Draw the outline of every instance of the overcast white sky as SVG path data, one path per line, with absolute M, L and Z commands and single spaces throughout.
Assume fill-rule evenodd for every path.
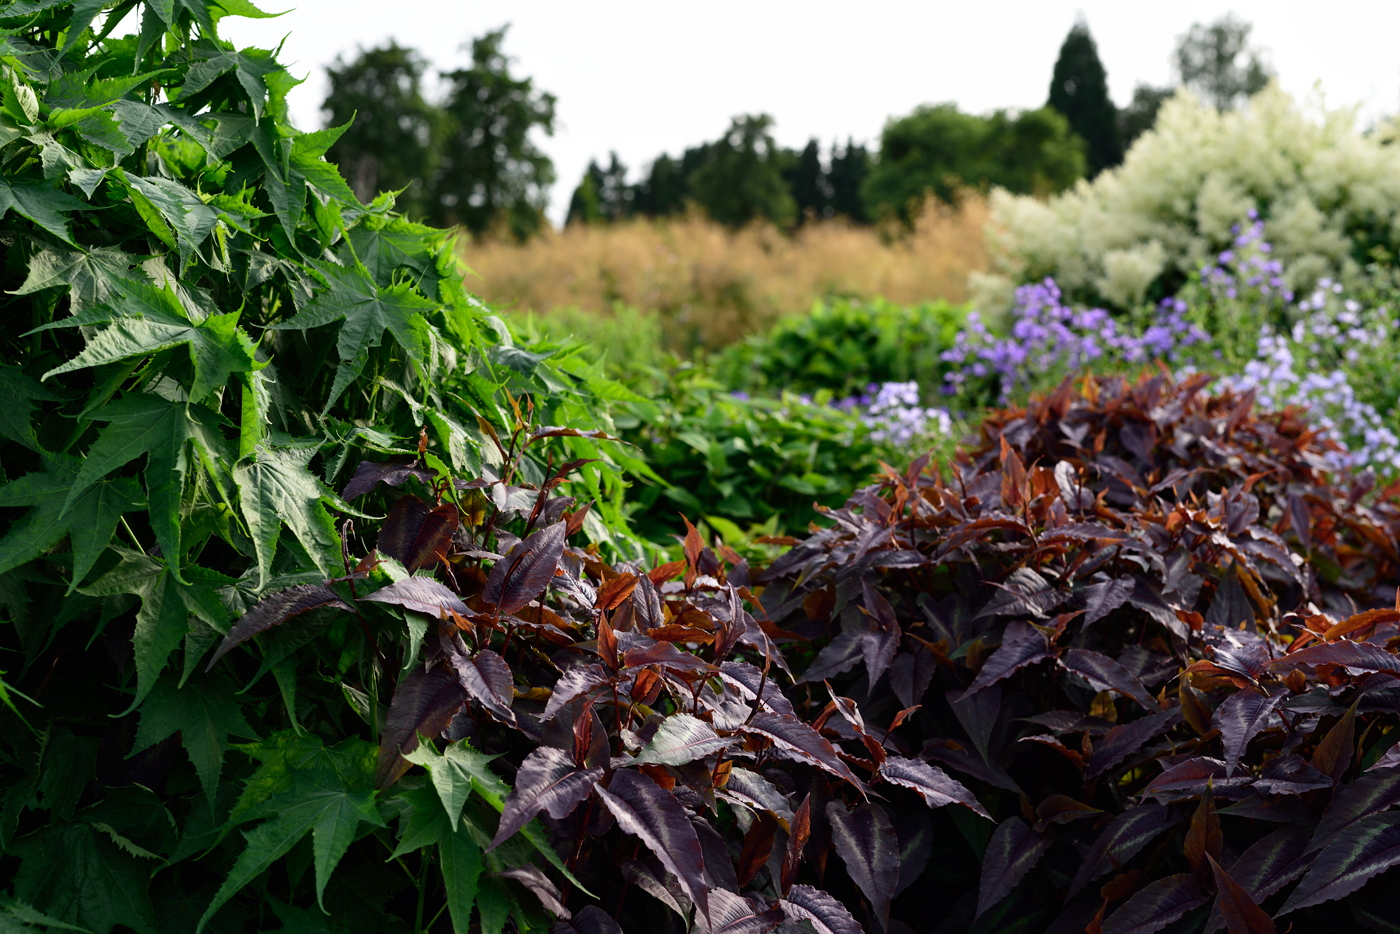
M 1329 106 L 1360 104 L 1363 122 L 1400 111 L 1400 3 L 1359 0 L 1142 3 L 1131 0 L 1011 0 L 840 3 L 713 0 L 703 3 L 447 0 L 301 0 L 285 16 L 265 21 L 229 19 L 220 31 L 238 44 L 270 47 L 287 37 L 280 59 L 308 81 L 291 94 L 294 120 L 306 130 L 320 126 L 327 64 L 391 39 L 422 51 L 435 68 L 450 69 L 470 60 L 463 43 L 489 29 L 511 23 L 505 47 L 517 72 L 558 97 L 556 133 L 539 141 L 554 161 L 560 179 L 552 191 L 550 216 L 559 221 L 590 157 L 604 160 L 611 149 L 635 172 L 662 151 L 674 152 L 719 135 L 735 113 L 766 112 L 775 117 L 778 142 L 798 148 L 810 138 L 875 141 L 885 120 L 923 103 L 951 101 L 972 112 L 1043 105 L 1058 47 L 1079 13 L 1086 17 L 1106 68 L 1114 101 L 1126 104 L 1136 83 L 1167 84 L 1174 41 L 1196 21 L 1209 22 L 1230 11 L 1254 24 L 1254 43 L 1265 48 L 1287 91 L 1309 97 L 1319 81 Z M 288 8 L 274 0 L 257 0 L 268 11 Z

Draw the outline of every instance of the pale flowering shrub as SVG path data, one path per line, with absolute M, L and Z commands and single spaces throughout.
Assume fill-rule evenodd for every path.
M 1014 284 L 1053 278 L 1066 293 L 1082 301 L 1132 308 L 1144 295 L 1173 293 L 1204 263 L 1231 242 L 1231 226 L 1251 208 L 1268 220 L 1282 278 L 1294 289 L 1307 288 L 1319 278 L 1353 272 L 1365 245 L 1383 244 L 1394 253 L 1400 241 L 1400 147 L 1388 145 L 1385 133 L 1360 133 L 1352 109 L 1329 110 L 1320 105 L 1304 108 L 1273 84 L 1239 111 L 1222 114 L 1183 91 L 1163 106 L 1155 128 L 1138 139 L 1122 165 L 1047 201 L 994 190 L 988 236 L 995 276 Z M 998 294 L 995 282 L 982 279 L 977 286 L 979 300 Z M 983 312 L 995 314 L 1005 309 L 983 304 Z M 1365 230 L 1365 244 L 1352 236 Z

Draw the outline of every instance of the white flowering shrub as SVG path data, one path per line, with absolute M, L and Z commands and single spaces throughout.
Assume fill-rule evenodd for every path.
M 1233 241 L 1232 226 L 1253 209 L 1267 220 L 1284 281 L 1293 289 L 1307 289 L 1320 278 L 1349 273 L 1378 244 L 1394 253 L 1400 241 L 1400 146 L 1388 145 L 1385 133 L 1360 133 L 1353 109 L 1304 108 L 1273 84 L 1239 111 L 1221 114 L 1183 91 L 1163 106 L 1155 128 L 1138 139 L 1122 165 L 1047 201 L 994 190 L 988 236 L 995 271 L 973 283 L 983 312 L 1002 313 L 1010 285 L 1052 277 L 1074 299 L 1129 308 L 1176 291 L 1188 275 Z

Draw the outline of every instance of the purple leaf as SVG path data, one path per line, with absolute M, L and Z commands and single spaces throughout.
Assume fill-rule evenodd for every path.
M 1044 577 L 1027 567 L 1019 567 L 1008 576 L 1005 583 L 998 585 L 998 592 L 978 614 L 978 618 L 990 616 L 1011 615 L 1041 618 L 1066 599 L 1066 594 L 1051 587 Z
M 728 748 L 730 741 L 719 737 L 710 725 L 689 714 L 677 713 L 666 718 L 660 725 L 652 739 L 640 752 L 633 761 L 637 764 L 681 765 L 710 755 Z
M 511 725 L 515 724 L 515 715 L 511 708 L 514 696 L 513 675 L 507 663 L 496 653 L 489 649 L 483 649 L 473 658 L 457 653 L 449 653 L 449 660 L 462 686 L 470 696 L 501 722 Z
M 1225 701 L 1216 711 L 1215 722 L 1221 732 L 1227 778 L 1232 776 L 1240 758 L 1249 742 L 1266 727 L 1275 709 L 1288 695 L 1287 689 L 1282 689 L 1266 697 L 1252 690 L 1240 690 Z
M 1377 761 L 1366 770 L 1368 772 L 1396 767 L 1400 767 L 1400 745 L 1395 745 L 1388 750 Z
M 206 669 L 210 670 L 228 651 L 257 634 L 285 622 L 293 616 L 323 607 L 333 607 L 353 613 L 353 608 L 327 587 L 315 585 L 298 585 L 269 595 L 240 618 L 217 648 Z
M 990 820 L 990 816 L 971 792 L 940 769 L 924 762 L 891 755 L 880 766 L 880 775 L 888 782 L 915 790 L 923 797 L 930 808 L 937 808 L 955 802 Z
M 1070 898 L 1091 882 L 1118 866 L 1123 865 L 1152 840 L 1175 825 L 1179 820 L 1168 806 L 1156 804 L 1141 806 L 1128 810 L 1117 816 L 1101 833 L 1082 862 L 1068 892 Z
M 1083 593 L 1086 604 L 1086 609 L 1083 626 L 1087 628 L 1126 602 L 1133 594 L 1135 583 L 1132 579 L 1122 578 L 1113 580 L 1095 583 L 1086 588 Z
M 426 577 L 409 577 L 358 599 L 362 601 L 378 602 L 396 605 L 439 619 L 446 618 L 449 610 L 464 615 L 470 612 L 465 603 L 444 584 Z
M 1400 863 L 1400 814 L 1376 814 L 1358 821 L 1351 825 L 1347 832 L 1325 847 L 1313 862 L 1311 868 L 1278 912 L 1279 917 L 1295 910 L 1341 898 L 1361 888 L 1370 878 Z
M 690 903 L 679 887 L 674 876 L 657 866 L 639 859 L 632 859 L 623 863 L 621 867 L 622 876 L 675 911 L 687 923 L 690 917 Z
M 1230 876 L 1258 903 L 1299 878 L 1308 867 L 1308 861 L 1303 859 L 1309 835 L 1305 827 L 1289 826 L 1276 831 L 1261 839 L 1246 849 L 1230 868 Z M 1204 930 L 1209 934 L 1225 926 L 1217 904 Z
M 864 934 L 863 930 L 842 903 L 824 891 L 802 884 L 793 885 L 779 905 L 790 920 L 796 922 L 805 920 L 811 923 L 817 934 Z
M 545 909 L 558 918 L 567 919 L 571 918 L 571 912 L 563 905 L 561 892 L 539 867 L 529 864 L 510 867 L 492 875 L 499 878 L 509 878 L 525 886 L 537 897 Z
M 864 794 L 865 786 L 837 756 L 831 743 L 805 723 L 793 716 L 759 712 L 750 723 L 740 727 L 741 731 L 765 736 L 783 749 L 796 754 L 820 768 L 849 782 Z
M 1190 873 L 1182 873 L 1159 879 L 1146 885 L 1113 913 L 1102 925 L 1102 934 L 1153 934 L 1210 900 Z
M 928 742 L 919 757 L 926 759 L 933 759 L 950 768 L 1016 794 L 1021 794 L 1020 787 L 1001 766 L 993 762 L 990 763 L 962 748 L 954 748 L 943 741 L 933 740 Z
M 771 909 L 756 910 L 757 906 L 749 899 L 722 889 L 713 889 L 710 894 L 710 913 L 708 927 L 701 918 L 693 930 L 697 934 L 765 934 L 782 922 L 784 916 L 781 910 Z
M 587 905 L 571 921 L 556 921 L 549 930 L 549 934 L 622 934 L 621 926 L 596 905 Z
M 837 635 L 821 651 L 803 675 L 800 681 L 809 682 L 819 682 L 845 672 L 863 658 L 863 633 L 858 630 L 847 630 Z
M 467 700 L 466 692 L 454 677 L 442 668 L 435 668 L 427 672 L 415 667 L 397 686 L 382 731 L 377 766 L 376 787 L 383 789 L 393 784 L 410 766 L 400 753 L 410 753 L 418 747 L 418 735 L 434 736 L 446 729 L 452 718 Z
M 1158 711 L 1160 707 L 1141 683 L 1118 662 L 1102 654 L 1088 650 L 1072 648 L 1059 661 L 1060 666 L 1078 675 L 1088 681 L 1095 691 L 1112 690 L 1131 698 L 1149 711 Z
M 1307 845 L 1307 853 L 1314 853 L 1328 845 L 1359 820 L 1387 810 L 1400 802 L 1400 782 L 1394 774 L 1387 773 L 1376 775 L 1367 775 L 1343 787 L 1323 814 L 1311 839 Z
M 790 715 L 794 713 L 793 707 L 773 680 L 764 678 L 760 669 L 746 662 L 726 661 L 720 665 L 720 677 L 726 682 L 737 686 L 744 697 L 757 699 L 760 686 L 763 690 L 763 703 L 770 712 Z
M 444 558 L 449 544 L 460 523 L 457 507 L 448 502 L 431 509 L 416 496 L 406 496 L 397 501 L 391 509 L 378 536 L 377 549 L 381 553 L 401 561 L 410 572 L 434 565 Z
M 1266 647 L 1260 642 L 1251 641 L 1236 645 L 1226 642 L 1213 645 L 1214 662 L 1221 668 L 1255 683 L 1269 667 L 1269 656 Z
M 497 607 L 501 614 L 513 614 L 541 593 L 553 578 L 563 552 L 567 531 L 567 523 L 562 520 L 535 532 L 509 550 L 493 567 L 482 594 L 482 600 Z
M 1007 625 L 1001 646 L 988 657 L 972 683 L 962 696 L 969 696 L 1029 665 L 1051 657 L 1047 640 L 1043 634 L 1028 623 L 1016 621 Z
M 973 693 L 970 689 L 957 696 L 949 696 L 950 706 L 984 761 L 990 764 L 989 747 L 990 739 L 999 717 L 1002 694 L 1001 685 L 994 684 Z
M 1248 777 L 1244 776 L 1238 779 L 1225 779 L 1225 764 L 1220 760 L 1208 757 L 1196 757 L 1179 763 L 1169 768 L 1147 785 L 1143 793 L 1147 795 L 1178 795 L 1195 796 L 1203 791 L 1208 781 L 1212 783 L 1216 792 L 1220 793 L 1225 788 L 1242 786 L 1248 783 Z
M 1269 666 L 1271 670 L 1282 671 L 1302 666 L 1314 666 L 1322 664 L 1334 664 L 1343 666 L 1353 676 L 1374 672 L 1386 672 L 1400 676 L 1400 658 L 1391 654 L 1382 646 L 1372 643 L 1359 643 L 1342 641 L 1311 646 L 1272 661 Z
M 411 476 L 416 476 L 426 484 L 431 483 L 435 476 L 433 472 L 416 466 L 413 460 L 397 462 L 383 462 L 361 461 L 342 492 L 342 498 L 348 501 L 356 498 L 368 492 L 380 482 L 397 487 L 403 483 Z
M 1125 724 L 1116 725 L 1096 741 L 1087 768 L 1086 776 L 1091 779 L 1110 769 L 1135 752 L 1146 742 L 1170 729 L 1180 722 L 1182 716 L 1179 707 L 1145 716 Z
M 982 859 L 977 916 L 1006 897 L 1043 856 L 1052 843 L 1052 838 L 1045 834 L 1033 832 L 1020 818 L 1012 817 L 1001 823 L 992 834 Z
M 1269 761 L 1253 784 L 1253 789 L 1260 794 L 1273 795 L 1296 795 L 1333 786 L 1331 778 L 1313 767 L 1296 754 L 1275 757 Z
M 897 837 L 884 810 L 872 804 L 863 805 L 849 813 L 841 801 L 830 801 L 826 807 L 826 814 L 830 823 L 833 844 L 845 863 L 848 873 L 870 902 L 872 910 L 882 928 L 888 928 L 889 905 L 899 873 L 899 847 Z
M 911 707 L 920 703 L 932 679 L 937 663 L 933 653 L 919 646 L 912 651 L 902 653 L 896 656 L 890 667 L 889 678 L 890 685 L 903 708 Z
M 540 720 L 547 721 L 553 718 L 559 710 L 575 698 L 591 691 L 595 688 L 609 683 L 611 678 L 598 663 L 573 668 L 564 673 L 555 684 Z
M 901 631 L 893 609 L 887 599 L 872 588 L 867 580 L 862 578 L 864 605 L 867 616 L 867 628 L 861 635 L 861 645 L 868 675 L 869 684 L 873 687 L 889 667 L 899 646 Z
M 571 814 L 578 804 L 587 799 L 596 783 L 603 775 L 603 768 L 578 768 L 569 754 L 553 747 L 538 747 L 526 757 L 517 772 L 514 789 L 505 801 L 497 831 L 488 850 L 494 848 L 513 835 L 544 809 L 556 820 L 561 820 Z
M 631 770 L 614 772 L 609 789 L 597 784 L 597 792 L 624 831 L 640 838 L 677 880 L 685 893 L 704 915 L 709 916 L 707 892 L 704 882 L 704 864 L 700 842 L 685 810 L 672 794 L 662 789 L 648 777 Z

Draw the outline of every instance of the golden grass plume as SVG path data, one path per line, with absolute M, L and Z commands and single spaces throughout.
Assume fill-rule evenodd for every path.
M 502 240 L 463 243 L 462 259 L 480 278 L 469 279 L 470 288 L 497 307 L 544 316 L 562 308 L 607 315 L 621 305 L 659 316 L 668 347 L 681 352 L 718 348 L 769 326 L 782 314 L 807 312 L 814 302 L 831 295 L 884 298 L 901 303 L 937 299 L 966 300 L 968 274 L 988 268 L 982 229 L 989 213 L 984 199 L 968 194 L 955 209 L 930 200 L 911 231 L 896 233 L 837 220 L 808 223 L 789 235 L 763 223 L 733 232 L 697 214 L 662 220 L 639 219 L 607 226 L 576 225 L 547 233 L 522 245 Z

